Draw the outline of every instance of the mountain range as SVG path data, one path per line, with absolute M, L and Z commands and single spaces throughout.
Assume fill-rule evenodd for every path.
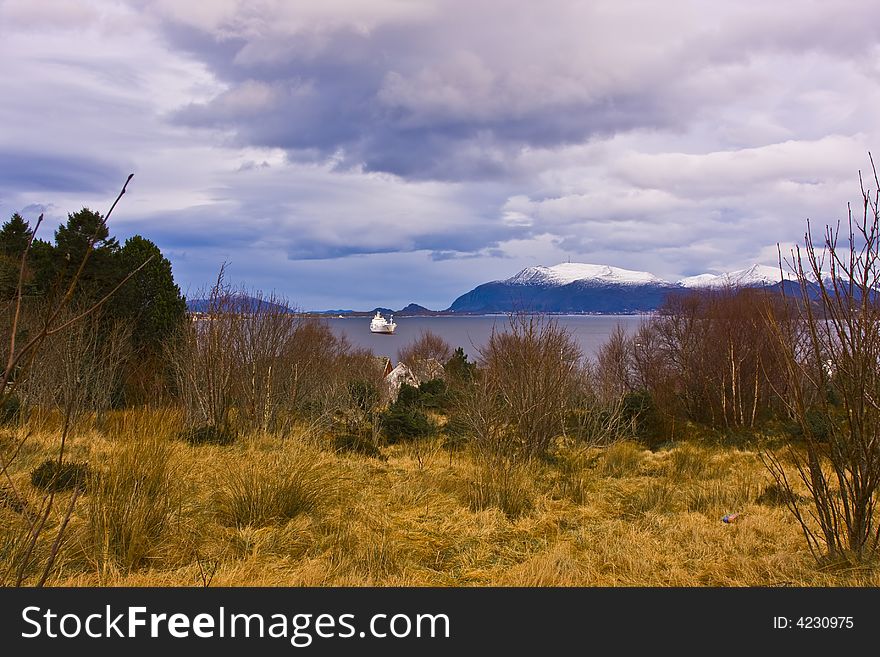
M 329 310 L 316 313 L 326 316 L 368 316 L 378 311 L 384 315 L 419 316 L 486 314 L 522 311 L 552 313 L 629 314 L 653 311 L 660 307 L 669 294 L 694 289 L 720 289 L 726 287 L 756 287 L 779 291 L 794 292 L 798 286 L 795 275 L 787 272 L 783 275 L 777 267 L 754 265 L 746 269 L 717 274 L 706 273 L 671 281 L 660 278 L 648 272 L 629 270 L 611 266 L 569 262 L 550 266 L 527 267 L 510 278 L 484 283 L 458 297 L 446 310 L 434 311 L 414 303 L 397 310 L 379 307 L 369 311 Z M 241 295 L 236 298 L 235 305 L 245 310 L 260 305 L 256 299 Z M 186 301 L 190 311 L 204 312 L 209 304 L 205 299 L 194 299 Z M 295 312 L 287 307 L 269 303 L 277 310 Z
M 628 270 L 611 266 L 579 263 L 562 263 L 551 267 L 535 266 L 524 269 L 511 278 L 485 283 L 458 297 L 449 308 L 448 313 L 479 314 L 522 310 L 535 312 L 617 314 L 648 312 L 656 310 L 670 293 L 702 288 L 715 289 L 726 287 L 758 287 L 772 289 L 788 288 L 797 285 L 794 275 L 783 276 L 778 268 L 756 264 L 746 269 L 718 274 L 702 274 L 673 281 L 664 280 L 648 272 Z

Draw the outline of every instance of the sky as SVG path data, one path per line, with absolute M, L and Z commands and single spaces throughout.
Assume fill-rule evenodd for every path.
M 798 1 L 508 0 L 117 0 L 0 0 L 0 216 L 46 217 L 44 238 L 82 206 L 106 212 L 129 172 L 135 176 L 109 222 L 113 236 L 140 234 L 154 241 L 171 261 L 176 279 L 187 296 L 198 296 L 226 262 L 226 282 L 277 294 L 303 310 L 397 308 L 412 302 L 439 310 L 479 283 L 510 277 L 524 267 L 573 261 L 644 270 L 671 280 L 705 272 L 724 272 L 777 261 L 777 250 L 802 242 L 808 218 L 815 227 L 845 219 L 848 201 L 860 205 L 859 171 L 871 181 L 869 151 L 880 148 L 880 6 L 872 0 Z

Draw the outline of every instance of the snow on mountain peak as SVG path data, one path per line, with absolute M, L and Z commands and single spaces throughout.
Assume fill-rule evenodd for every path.
M 630 270 L 604 265 L 568 262 L 558 264 L 552 267 L 540 266 L 527 267 L 506 282 L 517 284 L 540 284 L 565 285 L 578 281 L 608 284 L 633 285 L 653 284 L 668 285 L 669 283 L 648 272 Z
M 548 267 L 544 266 L 527 267 L 514 276 L 501 282 L 519 285 L 538 285 L 561 286 L 576 282 L 600 284 L 677 286 L 688 288 L 757 287 L 774 286 L 784 280 L 796 280 L 796 276 L 788 271 L 780 272 L 779 267 L 756 264 L 745 269 L 715 274 L 705 273 L 684 278 L 675 283 L 671 283 L 648 272 L 631 270 L 605 265 L 567 262 Z
M 790 280 L 797 279 L 794 274 L 787 271 L 783 272 L 777 267 L 756 264 L 748 268 L 731 272 L 716 274 L 707 273 L 684 278 L 678 281 L 679 285 L 690 288 L 750 287 L 772 286 L 780 283 L 783 279 Z

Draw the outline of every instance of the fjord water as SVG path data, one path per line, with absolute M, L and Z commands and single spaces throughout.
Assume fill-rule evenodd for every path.
M 397 327 L 393 335 L 375 334 L 369 331 L 370 317 L 331 318 L 326 321 L 337 336 L 345 335 L 353 345 L 368 348 L 377 355 L 390 357 L 396 363 L 398 350 L 416 340 L 422 331 L 429 330 L 439 335 L 453 348 L 461 346 L 472 361 L 477 358 L 479 348 L 486 343 L 493 329 L 503 332 L 508 324 L 507 316 L 443 316 L 439 317 L 394 317 Z M 628 335 L 634 333 L 647 316 L 643 315 L 563 315 L 551 317 L 569 331 L 588 357 L 594 356 L 619 324 Z

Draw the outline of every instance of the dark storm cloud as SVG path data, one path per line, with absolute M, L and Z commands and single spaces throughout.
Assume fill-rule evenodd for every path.
M 480 48 L 480 43 L 464 43 L 462 54 L 444 44 L 455 42 L 459 21 L 447 20 L 429 24 L 380 26 L 366 35 L 343 28 L 317 37 L 308 34 L 268 35 L 259 38 L 211 37 L 209 33 L 171 21 L 163 24 L 169 42 L 198 56 L 230 88 L 208 102 L 190 103 L 173 114 L 173 120 L 188 127 L 232 129 L 240 145 L 285 148 L 293 159 L 339 157 L 339 166 L 362 166 L 369 171 L 381 171 L 415 179 L 467 180 L 498 177 L 509 173 L 509 161 L 523 147 L 551 147 L 636 128 L 673 126 L 680 118 L 658 91 L 663 85 L 649 78 L 605 92 L 561 94 L 559 98 L 530 99 L 529 78 L 517 79 L 516 65 L 503 62 L 504 52 L 472 54 L 467 48 Z M 542 77 L 544 63 L 537 61 L 528 76 Z M 575 87 L 577 78 L 563 78 L 562 82 Z M 259 58 L 248 50 L 265 49 Z M 466 94 L 476 93 L 471 106 Z M 440 89 L 437 99 L 429 96 Z
M 650 4 L 623 10 L 607 2 L 591 7 L 563 1 L 540 9 L 523 3 L 507 5 L 500 16 L 496 3 L 449 1 L 417 3 L 437 10 L 432 20 L 379 22 L 369 30 L 358 30 L 344 20 L 330 27 L 284 27 L 284 20 L 297 16 L 297 10 L 276 8 L 276 27 L 269 20 L 255 23 L 243 7 L 223 15 L 223 21 L 185 23 L 168 16 L 162 25 L 169 42 L 201 59 L 230 89 L 210 101 L 188 104 L 173 116 L 182 126 L 233 129 L 240 144 L 286 148 L 294 159 L 337 157 L 340 165 L 393 173 L 411 179 L 471 180 L 509 176 L 511 160 L 524 148 L 550 148 L 637 130 L 682 130 L 701 114 L 723 106 L 738 91 L 725 84 L 726 68 L 747 66 L 760 53 L 822 52 L 834 57 L 851 57 L 866 53 L 878 36 L 868 19 L 874 14 L 869 3 L 848 2 L 846 19 L 819 4 L 810 4 L 811 11 L 791 12 L 792 6 L 751 9 L 723 8 L 703 23 L 686 5 L 672 2 L 661 16 Z M 256 88 L 264 92 L 263 104 L 247 103 Z M 341 3 L 357 14 L 358 5 Z

